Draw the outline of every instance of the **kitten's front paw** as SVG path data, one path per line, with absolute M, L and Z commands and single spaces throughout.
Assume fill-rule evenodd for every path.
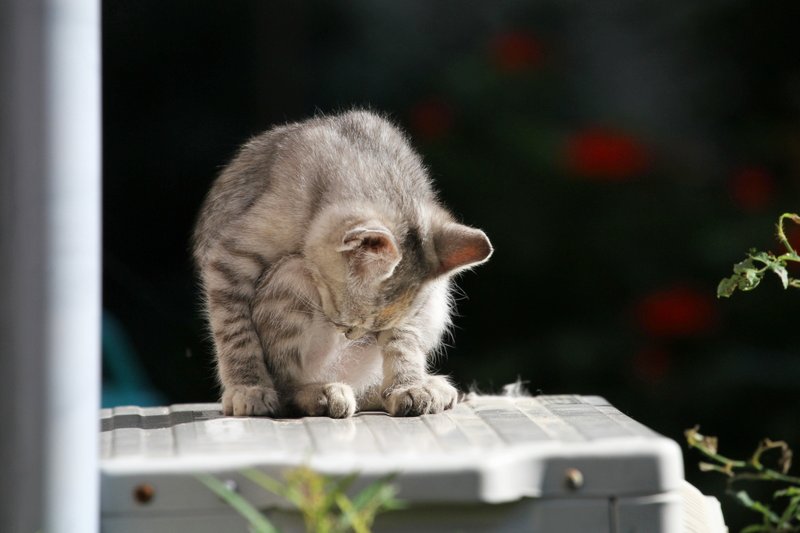
M 384 407 L 391 416 L 416 416 L 424 414 L 434 414 L 453 407 L 458 401 L 458 392 L 443 376 L 429 376 L 424 380 L 414 385 L 391 387 L 384 392 Z
M 222 408 L 224 416 L 264 416 L 273 415 L 278 411 L 279 403 L 277 394 L 275 390 L 269 387 L 259 386 L 234 385 L 225 387 L 222 398 Z
M 324 384 L 311 384 L 303 387 L 295 394 L 295 404 L 304 415 L 315 416 L 328 416 L 332 418 L 346 418 L 352 416 L 356 409 L 356 400 L 353 390 L 349 385 L 342 383 L 328 383 Z

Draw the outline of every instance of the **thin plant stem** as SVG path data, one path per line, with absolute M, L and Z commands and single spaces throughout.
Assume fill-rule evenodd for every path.
M 197 474 L 196 478 L 235 510 L 247 520 L 254 531 L 258 533 L 280 533 L 265 517 L 260 511 L 247 501 L 214 476 L 207 474 Z
M 727 493 L 745 507 L 761 515 L 763 523 L 750 525 L 741 531 L 751 533 L 777 533 L 800 532 L 800 477 L 788 475 L 788 470 L 791 465 L 792 452 L 786 442 L 767 439 L 762 440 L 750 458 L 746 460 L 734 460 L 717 453 L 717 438 L 700 434 L 699 427 L 695 426 L 685 432 L 688 444 L 691 448 L 695 448 L 715 463 L 700 462 L 701 471 L 714 471 L 727 475 Z M 753 481 L 785 483 L 789 485 L 774 492 L 773 499 L 778 506 L 779 499 L 788 497 L 788 503 L 781 506 L 782 511 L 776 512 L 767 504 L 752 498 L 747 491 L 739 487 L 740 483 Z M 777 464 L 781 471 L 764 466 L 762 459 L 763 454 L 773 450 L 779 450 L 781 455 L 777 460 Z
M 800 257 L 791 245 L 784 231 L 783 225 L 785 220 L 788 219 L 796 224 L 800 225 L 800 215 L 793 213 L 783 213 L 779 218 L 777 229 L 778 238 L 785 247 L 789 253 L 780 257 L 793 261 L 800 261 Z

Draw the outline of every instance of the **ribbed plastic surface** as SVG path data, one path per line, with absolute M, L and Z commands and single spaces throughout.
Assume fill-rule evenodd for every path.
M 601 397 L 541 396 L 520 398 L 475 397 L 444 413 L 412 418 L 394 418 L 382 413 L 362 413 L 350 419 L 338 420 L 321 417 L 297 419 L 242 418 L 222 417 L 217 404 L 192 404 L 152 408 L 122 407 L 101 411 L 102 471 L 108 485 L 115 478 L 156 474 L 176 474 L 202 471 L 231 472 L 254 465 L 275 472 L 294 466 L 307 465 L 323 473 L 342 474 L 357 471 L 368 479 L 396 472 L 405 499 L 417 502 L 510 502 L 525 496 L 575 495 L 613 497 L 654 494 L 678 489 L 682 478 L 681 452 L 678 446 L 618 411 Z M 566 483 L 565 472 L 572 467 L 581 471 L 584 483 L 577 489 Z M 104 498 L 104 510 L 131 507 L 127 493 L 124 499 Z
M 619 412 L 602 398 L 578 396 L 500 397 L 473 397 L 444 413 L 412 418 L 393 418 L 383 413 L 362 413 L 344 421 L 325 418 L 282 419 L 222 417 L 218 404 L 194 404 L 152 408 L 124 407 L 101 411 L 102 533 L 247 532 L 245 521 L 197 480 L 194 474 L 211 471 L 262 510 L 285 532 L 304 531 L 302 518 L 286 501 L 251 483 L 240 470 L 254 467 L 279 480 L 288 469 L 303 465 L 327 475 L 359 473 L 356 489 L 391 473 L 408 510 L 381 515 L 375 525 L 377 532 L 510 532 L 523 531 L 569 533 L 676 533 L 685 529 L 681 522 L 682 461 L 679 446 Z

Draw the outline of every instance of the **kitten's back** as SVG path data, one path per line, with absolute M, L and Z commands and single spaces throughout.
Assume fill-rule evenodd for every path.
M 275 128 L 260 135 L 245 144 L 214 184 L 203 206 L 194 234 L 195 257 L 200 262 L 209 246 L 223 238 L 255 229 L 252 225 L 269 221 L 271 228 L 265 227 L 263 236 L 274 236 L 279 242 L 277 254 L 298 252 L 303 242 L 302 233 L 322 208 L 332 205 L 369 205 L 398 222 L 418 224 L 420 210 L 430 205 L 438 205 L 422 161 L 410 146 L 404 135 L 386 119 L 372 112 L 356 110 L 339 115 L 316 118 Z

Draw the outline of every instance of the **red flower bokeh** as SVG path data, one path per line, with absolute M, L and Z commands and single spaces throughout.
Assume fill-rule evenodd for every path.
M 528 70 L 538 67 L 543 61 L 543 48 L 540 41 L 528 33 L 522 32 L 512 32 L 499 35 L 490 42 L 490 55 L 492 64 L 501 72 L 512 73 Z
M 587 130 L 574 134 L 567 139 L 564 151 L 564 164 L 568 172 L 575 175 L 601 181 L 621 181 L 641 174 L 646 171 L 649 163 L 649 155 L 644 145 L 634 138 L 626 134 L 604 129 L 597 128 Z
M 678 286 L 657 291 L 645 296 L 636 307 L 636 318 L 643 331 L 651 337 L 664 338 L 680 338 L 696 336 L 706 333 L 713 329 L 718 321 L 717 309 L 713 296 L 713 292 L 701 291 L 686 286 Z
M 435 140 L 443 137 L 452 129 L 453 123 L 453 114 L 451 108 L 444 102 L 435 98 L 431 98 L 420 102 L 413 106 L 409 111 L 409 120 L 411 128 L 416 135 L 426 140 Z
M 749 212 L 755 212 L 760 211 L 768 207 L 774 197 L 775 189 L 775 182 L 772 176 L 765 169 L 758 167 L 746 167 L 737 171 L 732 177 L 729 186 L 732 199 L 737 206 L 744 211 Z
M 633 371 L 637 378 L 649 384 L 656 384 L 662 381 L 669 374 L 672 365 L 670 354 L 667 350 L 659 346 L 648 346 L 635 353 L 633 359 Z

